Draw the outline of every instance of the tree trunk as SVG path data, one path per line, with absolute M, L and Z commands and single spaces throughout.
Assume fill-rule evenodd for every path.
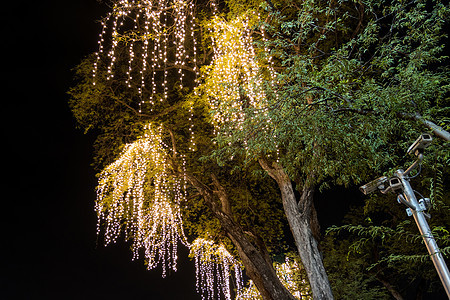
M 277 276 L 272 264 L 268 251 L 265 247 L 260 246 L 260 243 L 243 231 L 242 227 L 235 222 L 232 217 L 231 206 L 230 207 L 228 196 L 225 190 L 214 176 L 212 177 L 214 185 L 216 189 L 214 191 L 190 174 L 185 174 L 188 180 L 199 192 L 203 197 L 208 206 L 218 220 L 228 236 L 236 247 L 243 264 L 245 267 L 246 273 L 254 283 L 264 300 L 295 300 L 294 296 L 286 289 Z
M 377 280 L 382 283 L 385 288 L 390 292 L 394 299 L 399 300 L 403 300 L 403 298 L 401 294 L 387 281 L 385 280 L 380 276 L 376 276 Z
M 311 217 L 315 218 L 313 202 L 314 186 L 307 184 L 303 187 L 302 195 L 298 203 L 295 196 L 291 180 L 282 167 L 277 163 L 269 164 L 266 160 L 260 159 L 259 162 L 263 169 L 266 170 L 271 177 L 276 180 L 280 189 L 284 210 L 301 259 L 309 280 L 313 295 L 313 299 L 333 299 L 331 288 L 323 263 L 321 254 L 318 248 L 318 244 L 313 234 L 312 226 L 316 226 L 317 220 L 311 223 Z

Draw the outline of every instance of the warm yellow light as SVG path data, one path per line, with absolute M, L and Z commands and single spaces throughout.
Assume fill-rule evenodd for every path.
M 197 291 L 202 295 L 202 299 L 221 299 L 221 295 L 225 297 L 226 300 L 231 300 L 231 293 L 230 278 L 233 271 L 235 276 L 235 282 L 238 295 L 243 288 L 242 266 L 226 249 L 223 245 L 216 244 L 212 241 L 201 238 L 197 238 L 191 245 L 191 256 L 193 256 L 195 260 L 196 272 L 196 279 Z
M 211 21 L 210 32 L 213 44 L 214 55 L 212 64 L 205 69 L 205 82 L 202 87 L 202 91 L 207 97 L 212 116 L 212 122 L 215 127 L 215 133 L 224 137 L 231 139 L 234 134 L 256 124 L 264 131 L 270 132 L 272 122 L 269 115 L 270 97 L 276 99 L 275 82 L 276 73 L 275 73 L 267 45 L 264 49 L 268 57 L 264 65 L 257 59 L 251 27 L 255 20 L 251 21 L 247 16 L 238 17 L 230 21 L 226 21 L 217 16 Z M 264 78 L 263 69 L 268 69 L 270 78 Z M 242 140 L 243 145 L 247 148 L 247 140 Z
M 96 54 L 93 72 L 93 85 L 97 82 L 98 69 L 101 64 L 105 64 L 107 81 L 114 79 L 118 57 L 117 53 L 119 46 L 128 49 L 128 66 L 124 82 L 128 88 L 136 88 L 141 100 L 138 104 L 138 110 L 141 114 L 144 108 L 148 110 L 144 113 L 152 112 L 158 95 L 161 101 L 167 100 L 169 90 L 168 83 L 169 69 L 175 67 L 178 71 L 179 88 L 183 90 L 185 82 L 185 67 L 190 63 L 197 77 L 199 72 L 197 65 L 197 51 L 195 33 L 194 0 L 118 0 L 111 11 L 102 21 L 102 31 L 99 36 L 99 49 Z M 174 56 L 170 54 L 168 49 L 174 46 L 175 52 Z M 193 144 L 193 122 L 191 122 L 191 140 Z M 188 42 L 194 45 L 189 51 L 186 46 Z M 135 54 L 141 52 L 140 56 Z M 158 84 L 157 79 L 162 83 Z
M 180 209 L 180 203 L 186 201 L 185 183 L 183 179 L 172 176 L 169 169 L 171 164 L 167 160 L 169 152 L 161 137 L 162 128 L 147 125 L 145 129 L 145 135 L 133 143 L 126 145 L 119 158 L 105 169 L 100 175 L 95 208 L 98 215 L 98 234 L 102 224 L 104 227 L 105 245 L 116 242 L 122 231 L 125 233 L 125 238 L 133 240 L 133 259 L 139 258 L 142 249 L 150 270 L 161 264 L 165 277 L 167 267 L 176 270 L 177 254 L 177 246 L 179 242 L 189 247 L 189 245 L 183 230 L 183 224 Z

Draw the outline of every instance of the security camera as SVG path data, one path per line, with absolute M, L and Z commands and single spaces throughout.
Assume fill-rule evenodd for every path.
M 360 191 L 364 194 L 366 195 L 373 192 L 377 190 L 384 190 L 385 188 L 386 183 L 388 183 L 388 179 L 386 176 L 382 176 L 360 187 Z
M 420 154 L 425 148 L 429 146 L 432 140 L 432 138 L 430 134 L 421 134 L 418 139 L 408 148 L 407 153 L 409 154 L 413 153 L 417 156 L 419 152 Z

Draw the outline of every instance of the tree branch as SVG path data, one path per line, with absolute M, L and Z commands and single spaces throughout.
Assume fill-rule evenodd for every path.
M 391 294 L 396 300 L 403 300 L 403 298 L 399 292 L 388 282 L 385 280 L 379 275 L 377 275 L 376 278 L 377 280 L 383 284 L 383 285 Z
M 259 158 L 258 161 L 261 166 L 269 175 L 271 177 L 279 184 L 281 184 L 289 180 L 290 181 L 289 177 L 288 176 L 284 171 L 282 167 L 282 166 L 275 162 L 270 163 L 267 159 L 263 158 Z
M 151 115 L 141 113 L 134 108 L 129 105 L 125 102 L 121 100 L 120 99 L 120 98 L 115 95 L 115 91 L 110 87 L 110 92 L 111 90 L 112 95 L 114 95 L 114 100 L 124 106 L 130 110 L 136 115 L 139 117 L 151 117 Z
M 330 90 L 326 88 L 322 87 L 312 86 L 298 94 L 301 95 L 315 89 L 320 90 L 331 93 L 334 96 L 345 101 L 348 105 L 348 107 L 342 107 L 332 111 L 335 112 L 350 112 L 357 113 L 362 115 L 375 114 L 374 110 L 370 109 L 357 109 L 353 108 L 352 101 L 346 97 Z M 432 130 L 435 135 L 447 141 L 450 141 L 450 133 L 441 127 L 437 125 L 433 122 L 425 119 L 418 113 L 413 114 L 405 113 L 399 113 L 400 116 L 406 118 L 420 121 L 427 127 Z M 315 104 L 314 102 L 310 104 Z
M 169 128 L 165 127 L 169 132 L 171 138 L 173 154 L 173 160 L 175 164 L 176 161 L 176 157 L 177 153 L 176 142 L 175 137 L 172 130 Z
M 222 211 L 226 214 L 231 217 L 232 216 L 232 212 L 230 202 L 227 194 L 224 188 L 220 183 L 217 178 L 214 174 L 210 174 L 213 181 L 213 183 L 216 189 L 217 190 L 213 193 L 216 194 L 221 202 L 222 207 Z
M 416 113 L 417 114 L 411 115 L 403 114 L 404 116 L 412 118 L 420 121 L 427 127 L 432 130 L 433 133 L 437 136 L 447 141 L 450 141 L 450 133 L 434 123 L 430 121 L 423 118 L 420 114 Z

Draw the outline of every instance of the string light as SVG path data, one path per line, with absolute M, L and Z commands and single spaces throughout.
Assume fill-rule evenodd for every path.
M 264 69 L 256 58 L 256 52 L 252 35 L 251 25 L 252 21 L 246 16 L 238 17 L 228 22 L 216 16 L 211 23 L 212 44 L 214 53 L 212 63 L 207 70 L 203 87 L 203 92 L 208 96 L 210 109 L 212 114 L 212 122 L 214 126 L 214 134 L 222 136 L 230 146 L 236 133 L 250 127 L 254 129 L 257 125 L 266 135 L 271 134 L 272 122 L 269 112 L 271 97 L 278 97 L 275 88 L 275 73 L 271 56 L 267 57 L 270 82 L 269 86 L 264 84 L 267 80 L 263 77 Z M 245 137 L 242 141 L 246 151 L 248 150 L 248 141 Z M 263 38 L 265 52 L 270 53 L 265 38 Z M 275 150 L 278 154 L 278 146 Z M 259 16 L 255 16 L 258 21 Z
M 177 246 L 180 241 L 183 245 L 190 246 L 184 233 L 180 208 L 180 204 L 186 200 L 185 182 L 181 179 L 170 175 L 167 146 L 162 140 L 162 128 L 146 125 L 144 136 L 132 143 L 127 145 L 117 160 L 104 169 L 100 174 L 95 209 L 98 216 L 97 233 L 100 234 L 101 224 L 104 226 L 105 245 L 116 242 L 123 230 L 127 239 L 133 239 L 133 259 L 139 259 L 140 250 L 144 249 L 145 258 L 148 263 L 148 268 L 152 269 L 159 265 L 163 268 L 163 278 L 168 268 L 176 271 L 177 253 Z
M 286 257 L 284 263 L 274 263 L 274 265 L 277 275 L 281 282 L 296 299 L 309 300 L 313 299 L 309 284 L 307 283 L 306 279 L 301 277 L 302 267 L 297 257 L 292 258 Z M 247 287 L 243 288 L 243 290 L 237 295 L 236 300 L 261 300 L 263 299 L 253 282 L 250 280 Z
M 136 88 L 139 96 L 138 110 L 141 114 L 144 110 L 152 112 L 156 103 L 155 99 L 159 93 L 163 96 L 158 98 L 162 101 L 169 99 L 169 71 L 173 66 L 177 71 L 180 91 L 184 88 L 185 80 L 185 71 L 190 63 L 197 79 L 199 71 L 197 65 L 197 52 L 195 38 L 194 0 L 117 0 L 110 13 L 102 20 L 102 31 L 99 36 L 99 47 L 94 64 L 93 73 L 93 84 L 96 84 L 100 66 L 104 65 L 106 69 L 106 80 L 111 80 L 115 77 L 119 46 L 128 48 L 128 67 L 125 78 L 125 83 L 128 88 Z M 191 119 L 191 148 L 194 149 L 193 124 Z M 192 42 L 194 46 L 188 50 L 186 46 L 187 42 Z M 168 49 L 173 46 L 175 50 L 174 54 L 169 53 Z M 190 108 L 191 118 L 194 110 Z M 108 47 L 107 56 L 103 56 Z M 140 55 L 135 55 L 139 48 Z M 193 81 L 197 84 L 198 80 Z
M 220 299 L 222 295 L 228 300 L 232 299 L 230 282 L 231 272 L 233 271 L 235 276 L 236 290 L 236 294 L 239 295 L 243 288 L 242 266 L 226 249 L 223 245 L 216 244 L 212 241 L 201 238 L 197 238 L 191 245 L 190 254 L 195 259 L 197 292 L 201 294 L 203 300 L 208 299 Z

